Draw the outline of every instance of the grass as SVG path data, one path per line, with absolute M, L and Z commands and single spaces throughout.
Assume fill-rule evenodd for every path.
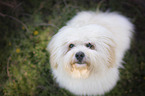
M 145 15 L 143 12 L 145 11 L 144 7 L 143 7 L 145 3 L 141 0 L 140 1 L 134 0 L 135 1 L 127 0 L 128 1 L 122 0 L 104 0 L 101 4 L 99 0 L 81 0 L 77 1 L 73 0 L 48 0 L 44 1 L 38 0 L 34 2 L 33 0 L 25 0 L 21 2 L 17 1 L 18 4 L 23 3 L 17 8 L 12 10 L 8 8 L 1 6 L 2 10 L 0 12 L 9 15 L 5 17 L 0 17 L 1 32 L 0 33 L 0 46 L 1 44 L 0 53 L 0 96 L 61 96 L 73 96 L 73 94 L 64 89 L 60 88 L 55 82 L 51 73 L 49 62 L 49 55 L 47 51 L 46 52 L 46 47 L 48 43 L 51 38 L 58 30 L 60 28 L 65 25 L 66 22 L 70 19 L 78 12 L 84 10 L 95 10 L 100 4 L 100 9 L 104 11 L 109 9 L 111 11 L 119 11 L 124 15 L 129 17 L 136 27 L 134 37 L 132 41 L 131 49 L 126 53 L 124 60 L 127 64 L 123 64 L 124 68 L 120 70 L 120 79 L 119 81 L 113 90 L 105 94 L 105 96 L 144 96 L 145 76 L 145 45 L 144 47 L 145 40 L 144 35 L 145 37 L 145 21 L 144 17 Z M 9 16 L 12 16 L 18 19 L 18 20 L 14 20 L 13 18 L 9 18 Z M 17 22 L 20 20 L 23 24 Z M 25 24 L 28 28 L 28 30 L 26 29 Z

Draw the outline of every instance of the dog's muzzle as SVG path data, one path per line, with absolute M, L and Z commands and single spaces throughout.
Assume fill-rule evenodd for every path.
M 82 64 L 83 59 L 85 56 L 85 54 L 84 53 L 80 51 L 81 52 L 77 52 L 75 55 L 76 58 L 78 62 L 78 64 Z

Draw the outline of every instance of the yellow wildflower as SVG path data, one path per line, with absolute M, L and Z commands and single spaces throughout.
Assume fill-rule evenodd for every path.
M 26 27 L 22 26 L 22 29 L 25 30 L 25 28 Z
M 33 33 L 34 35 L 38 35 L 38 31 L 34 31 Z
M 20 52 L 20 48 L 17 48 L 16 51 L 16 53 L 19 53 Z
M 10 41 L 8 45 L 11 46 L 11 42 Z
M 51 36 L 49 36 L 48 39 L 49 41 L 51 38 Z

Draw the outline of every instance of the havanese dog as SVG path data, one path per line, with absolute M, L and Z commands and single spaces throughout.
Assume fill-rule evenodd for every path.
M 52 40 L 49 43 L 47 48 L 50 54 L 50 62 L 52 70 L 52 73 L 56 81 L 59 85 L 59 86 L 68 90 L 74 94 L 77 95 L 101 95 L 111 90 L 116 84 L 119 79 L 119 69 L 121 66 L 122 60 L 124 56 L 126 51 L 129 49 L 130 45 L 130 41 L 132 37 L 133 29 L 133 24 L 125 17 L 115 12 L 102 12 L 82 11 L 84 12 L 80 12 L 75 16 L 63 27 L 59 30 L 57 34 L 53 36 Z

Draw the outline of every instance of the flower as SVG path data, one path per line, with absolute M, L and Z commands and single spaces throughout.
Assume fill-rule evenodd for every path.
M 20 48 L 17 48 L 16 51 L 16 53 L 19 53 L 20 52 Z
M 12 45 L 10 41 L 8 45 L 11 46 Z
M 48 36 L 48 40 L 52 39 L 51 38 L 51 36 Z
M 25 28 L 26 27 L 22 26 L 22 30 L 25 30 Z
M 33 33 L 34 35 L 38 35 L 38 31 L 34 31 Z

